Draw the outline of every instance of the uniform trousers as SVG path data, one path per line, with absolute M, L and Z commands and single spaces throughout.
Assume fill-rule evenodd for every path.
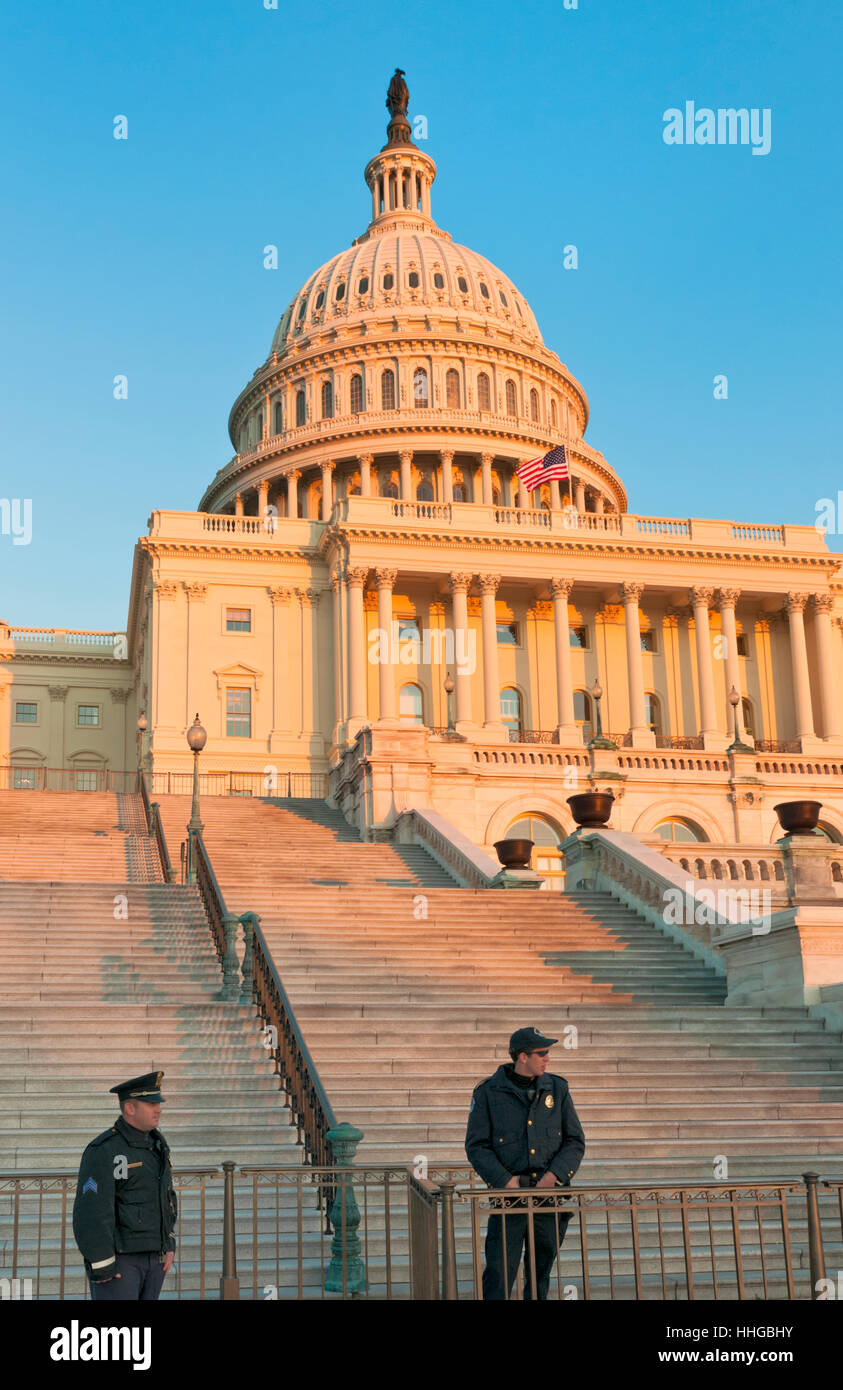
M 529 1219 L 527 1215 L 520 1215 L 510 1210 L 506 1217 L 494 1214 L 489 1219 L 485 1243 L 486 1266 L 483 1273 L 483 1300 L 503 1300 L 510 1297 L 526 1240 L 524 1300 L 533 1300 L 530 1258 Z M 570 1215 L 553 1212 L 542 1213 L 534 1210 L 532 1219 L 534 1239 L 536 1280 L 538 1289 L 538 1301 L 547 1299 L 552 1268 L 570 1220 Z M 504 1256 L 504 1223 L 505 1227 L 505 1261 Z
M 162 1258 L 160 1252 L 117 1253 L 115 1273 L 122 1276 L 103 1282 L 90 1282 L 92 1300 L 97 1301 L 156 1301 L 159 1297 L 165 1276 Z

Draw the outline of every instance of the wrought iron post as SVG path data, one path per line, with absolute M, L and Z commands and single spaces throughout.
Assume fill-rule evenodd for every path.
M 251 911 L 241 914 L 239 919 L 243 926 L 244 946 L 244 954 L 242 962 L 242 986 L 240 992 L 240 997 L 243 1002 L 250 1003 L 253 997 L 254 970 L 253 957 L 254 930 L 260 921 L 259 916 Z
M 236 945 L 238 918 L 236 914 L 227 911 L 223 918 L 223 928 L 225 936 L 225 951 L 222 964 L 223 978 L 222 988 L 217 997 L 221 1000 L 238 1000 L 240 994 L 238 981 L 239 967 Z
M 818 1194 L 817 1187 L 819 1176 L 815 1171 L 802 1174 L 807 1190 L 807 1212 L 809 1243 L 809 1259 L 812 1290 L 811 1295 L 812 1300 L 817 1300 L 820 1296 L 818 1285 L 820 1280 L 825 1280 L 826 1274 L 818 1202 Z
M 337 1169 L 335 1194 L 330 1216 L 334 1232 L 331 1244 L 332 1257 L 325 1274 L 324 1291 L 352 1294 L 366 1292 L 366 1267 L 360 1255 L 361 1245 L 357 1230 L 360 1220 L 360 1213 L 355 1199 L 351 1177 L 351 1167 L 356 1150 L 364 1133 L 350 1124 L 344 1123 L 328 1131 L 326 1137 L 332 1148 Z
M 442 1228 L 441 1270 L 441 1299 L 447 1301 L 458 1300 L 458 1293 L 454 1217 L 454 1203 L 455 1181 L 442 1181 L 438 1184 L 441 1192 Z
M 240 1292 L 236 1267 L 235 1220 L 233 1175 L 236 1164 L 232 1161 L 224 1161 L 222 1166 L 225 1174 L 224 1199 L 223 1261 L 222 1276 L 220 1280 L 220 1300 L 239 1300 Z

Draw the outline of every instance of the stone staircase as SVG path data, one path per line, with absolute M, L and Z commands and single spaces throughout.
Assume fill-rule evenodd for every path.
M 0 881 L 32 880 L 134 882 L 164 881 L 155 845 L 148 837 L 140 795 L 99 792 L 87 793 L 0 791 Z
M 118 1111 L 108 1088 L 127 1077 L 158 1069 L 165 1071 L 163 1127 L 177 1172 L 194 1167 L 215 1167 L 227 1159 L 259 1165 L 300 1162 L 300 1155 L 251 1005 L 217 1001 L 221 975 L 202 902 L 196 889 L 160 883 L 160 866 L 127 849 L 126 840 L 143 832 L 143 811 L 138 798 L 108 794 L 13 792 L 14 805 L 4 805 L 0 853 L 7 879 L 0 884 L 0 1172 L 76 1172 L 85 1143 L 111 1124 Z M 37 1197 L 24 1197 L 19 1215 L 19 1277 L 33 1277 L 40 1246 L 38 1297 L 59 1296 L 60 1194 L 54 1190 L 39 1212 Z M 176 1277 L 185 1296 L 198 1296 L 200 1262 L 200 1194 L 198 1181 L 182 1194 L 177 1269 L 167 1288 L 172 1297 Z M 206 1288 L 216 1298 L 222 1253 L 222 1183 L 208 1182 L 205 1199 Z M 13 1203 L 9 1187 L 0 1183 L 0 1267 L 11 1267 Z M 75 1299 L 87 1294 L 81 1260 L 65 1228 L 69 1245 L 64 1295 Z M 12 842 L 15 866 L 41 869 L 35 880 L 8 881 Z M 13 824 L 19 803 L 33 842 Z M 38 863 L 39 848 L 49 844 L 51 859 Z M 241 1204 L 249 1192 L 245 1179 L 237 1185 Z M 78 878 L 82 867 L 95 881 L 56 881 Z M 107 881 L 118 861 L 122 879 Z M 126 883 L 127 867 L 137 878 Z M 62 824 L 70 826 L 62 845 Z
M 473 1085 L 507 1059 L 506 1040 L 515 1027 L 535 1023 L 561 1040 L 550 1067 L 566 1076 L 589 1143 L 577 1180 L 587 1185 L 713 1180 L 724 1156 L 733 1180 L 794 1178 L 812 1167 L 827 1176 L 843 1175 L 843 1040 L 801 1008 L 727 1008 L 723 977 L 606 894 L 480 892 L 443 886 L 443 873 L 422 848 L 360 842 L 338 814 L 320 803 L 206 799 L 202 807 L 206 843 L 229 910 L 255 910 L 336 1115 L 364 1129 L 357 1163 L 464 1162 L 465 1121 Z M 174 837 L 189 815 L 188 798 L 161 798 L 167 836 Z

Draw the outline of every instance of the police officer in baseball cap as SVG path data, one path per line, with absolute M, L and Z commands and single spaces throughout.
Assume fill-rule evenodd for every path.
M 557 1041 L 534 1026 L 517 1029 L 508 1041 L 511 1061 L 475 1087 L 469 1113 L 465 1149 L 470 1163 L 489 1186 L 496 1189 L 528 1187 L 539 1189 L 569 1186 L 585 1152 L 585 1138 L 564 1078 L 547 1072 L 549 1050 Z M 528 1230 L 528 1216 L 509 1211 L 505 1216 L 494 1214 L 489 1219 L 485 1247 L 486 1265 L 483 1275 L 483 1300 L 507 1299 L 511 1294 Z M 547 1299 L 551 1270 L 571 1217 L 554 1212 L 533 1213 L 537 1299 Z M 525 1270 L 525 1299 L 533 1299 L 529 1258 Z
M 174 1258 L 177 1202 L 173 1186 L 169 1147 L 157 1127 L 164 1098 L 161 1093 L 162 1071 L 136 1077 L 110 1089 L 120 1103 L 120 1113 L 113 1125 L 87 1145 L 82 1157 L 73 1212 L 74 1237 L 85 1262 L 93 1300 L 157 1300 Z

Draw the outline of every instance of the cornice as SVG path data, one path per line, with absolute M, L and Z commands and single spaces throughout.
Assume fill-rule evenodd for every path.
M 74 654 L 59 655 L 33 652 L 34 653 L 0 653 L 0 664 L 7 667 L 16 664 L 42 666 L 83 666 L 108 671 L 119 676 L 123 674 L 134 679 L 134 663 L 127 660 L 106 661 L 99 657 L 92 656 L 88 657 Z

